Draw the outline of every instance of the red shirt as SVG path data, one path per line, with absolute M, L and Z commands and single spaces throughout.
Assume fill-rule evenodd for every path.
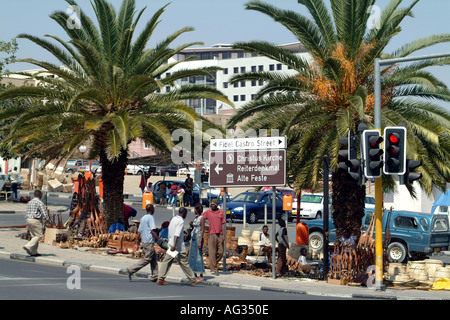
M 213 209 L 209 209 L 202 214 L 204 218 L 208 220 L 209 226 L 209 234 L 223 234 L 223 230 L 222 225 L 226 222 L 224 212 L 219 209 L 216 211 L 211 210 Z

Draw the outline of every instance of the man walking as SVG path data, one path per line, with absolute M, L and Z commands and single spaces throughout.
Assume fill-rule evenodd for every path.
M 31 235 L 31 239 L 23 248 L 28 254 L 35 257 L 41 255 L 37 252 L 38 246 L 40 241 L 43 236 L 43 224 L 40 220 L 44 220 L 50 223 L 50 219 L 47 213 L 47 210 L 43 202 L 41 201 L 42 193 L 40 190 L 34 190 L 34 198 L 28 202 L 25 216 L 26 220 L 27 227 Z
M 168 285 L 165 279 L 174 259 L 177 258 L 180 267 L 189 280 L 191 285 L 196 285 L 204 279 L 202 278 L 197 279 L 189 265 L 186 253 L 186 248 L 184 238 L 184 220 L 187 214 L 187 209 L 184 207 L 180 207 L 178 215 L 171 219 L 168 230 L 169 234 L 169 240 L 168 244 L 169 248 L 166 253 L 160 267 L 160 272 L 158 278 L 157 283 L 161 285 Z
M 211 209 L 209 209 L 203 213 L 204 218 L 208 220 L 209 225 L 208 248 L 208 255 L 210 264 L 210 268 L 211 272 L 215 275 L 219 275 L 218 270 L 218 264 L 222 258 L 224 253 L 224 243 L 223 225 L 226 221 L 224 212 L 218 208 L 218 200 L 214 198 L 211 202 Z
M 149 264 L 151 271 L 150 281 L 156 282 L 158 275 L 158 267 L 157 258 L 154 246 L 155 242 L 159 239 L 155 222 L 153 215 L 154 213 L 154 207 L 152 204 L 148 204 L 146 207 L 147 214 L 141 218 L 139 227 L 138 232 L 139 232 L 138 236 L 137 243 L 141 240 L 143 244 L 143 251 L 144 257 L 134 265 L 126 270 L 130 281 L 133 274 Z

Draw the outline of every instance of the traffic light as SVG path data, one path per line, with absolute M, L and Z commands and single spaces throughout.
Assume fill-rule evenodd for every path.
M 338 161 L 339 167 L 345 170 L 348 170 L 348 162 L 350 158 L 350 145 L 351 145 L 350 141 L 353 139 L 354 135 L 352 131 L 349 131 L 347 137 L 345 138 L 339 138 L 339 141 L 342 146 L 338 153 Z M 346 147 L 343 150 L 342 147 Z
M 383 170 L 385 174 L 390 175 L 403 175 L 406 171 L 406 142 L 407 136 L 405 127 L 386 127 L 384 131 L 384 166 Z
M 363 174 L 362 170 L 361 159 L 355 158 L 349 160 L 349 164 L 348 167 L 349 167 L 348 171 L 350 175 L 353 179 L 356 182 L 360 184 L 364 184 Z
M 420 179 L 422 177 L 422 173 L 413 172 L 415 171 L 413 170 L 422 165 L 422 160 L 413 160 L 407 159 L 406 162 L 406 171 L 404 175 L 400 176 L 400 184 L 402 185 L 406 184 L 410 184 L 416 180 Z
M 362 136 L 363 162 L 364 160 L 364 173 L 366 178 L 377 178 L 381 176 L 381 170 L 383 163 L 381 156 L 383 152 L 380 145 L 383 140 L 378 130 L 364 130 Z
M 346 148 L 339 150 L 338 155 L 339 153 L 338 161 L 339 167 L 346 170 L 355 181 L 359 183 L 363 183 L 361 165 L 361 161 L 357 157 L 357 142 L 356 137 L 353 132 L 354 131 L 349 130 L 348 137 L 346 138 L 339 138 L 339 142 Z

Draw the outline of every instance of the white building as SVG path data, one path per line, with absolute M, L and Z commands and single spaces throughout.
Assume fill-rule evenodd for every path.
M 184 50 L 175 56 L 173 61 L 179 61 L 187 58 L 191 56 L 198 56 L 199 59 L 178 63 L 171 71 L 204 67 L 218 67 L 223 69 L 213 74 L 213 78 L 199 77 L 192 77 L 183 79 L 176 85 L 195 84 L 202 84 L 214 87 L 224 93 L 237 109 L 241 107 L 253 99 L 255 94 L 261 89 L 264 84 L 262 81 L 244 81 L 231 85 L 229 82 L 231 77 L 237 74 L 248 72 L 270 71 L 279 72 L 284 72 L 295 75 L 296 71 L 274 60 L 262 56 L 258 56 L 241 50 L 233 49 L 231 45 L 223 44 L 218 44 L 211 47 L 203 48 L 192 48 Z M 215 114 L 220 113 L 220 110 L 229 110 L 233 108 L 221 102 L 210 99 L 189 100 L 188 105 L 200 114 Z M 307 60 L 310 56 L 299 42 L 279 46 L 300 55 L 302 55 Z M 171 87 L 167 87 L 163 89 L 169 91 Z

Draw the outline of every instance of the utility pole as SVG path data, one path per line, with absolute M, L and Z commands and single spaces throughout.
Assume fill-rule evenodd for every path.
M 398 63 L 447 57 L 450 57 L 450 53 L 445 53 L 441 54 L 435 54 L 413 57 L 409 57 L 393 59 L 383 59 L 376 58 L 374 62 L 374 129 L 381 132 L 382 129 L 381 124 L 381 66 L 386 66 Z M 375 214 L 376 218 L 375 223 L 375 260 L 376 264 L 375 287 L 376 290 L 384 290 L 383 283 L 383 252 L 382 229 L 382 198 L 383 194 L 382 187 L 382 177 L 375 178 Z

